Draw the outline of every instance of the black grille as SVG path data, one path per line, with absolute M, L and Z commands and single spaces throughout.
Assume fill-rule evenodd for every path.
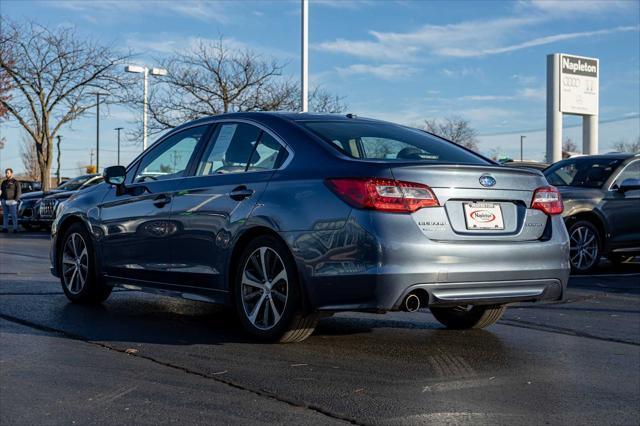
M 57 203 L 57 200 L 50 199 L 43 199 L 40 205 L 39 212 L 41 218 L 53 218 L 55 215 L 55 211 Z

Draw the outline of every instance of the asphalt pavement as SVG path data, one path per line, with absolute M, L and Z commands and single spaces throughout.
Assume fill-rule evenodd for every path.
M 0 424 L 148 424 L 169 423 L 192 424 L 258 424 L 267 423 L 312 424 L 354 423 L 359 424 L 605 424 L 640 425 L 640 262 L 618 266 L 606 263 L 592 275 L 571 278 L 568 298 L 564 303 L 511 306 L 500 323 L 484 330 L 454 331 L 444 330 L 428 312 L 379 314 L 342 313 L 322 320 L 314 334 L 304 343 L 281 345 L 251 343 L 225 308 L 119 289 L 100 307 L 68 304 L 57 280 L 49 274 L 47 234 L 0 235 Z

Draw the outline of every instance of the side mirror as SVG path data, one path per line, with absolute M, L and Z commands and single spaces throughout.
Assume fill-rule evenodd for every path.
M 108 184 L 115 185 L 121 187 L 124 183 L 126 176 L 126 170 L 124 166 L 118 166 L 111 166 L 104 169 L 103 176 L 105 180 Z
M 618 186 L 617 191 L 622 193 L 633 190 L 640 190 L 640 179 L 628 178 L 630 179 L 626 179 Z

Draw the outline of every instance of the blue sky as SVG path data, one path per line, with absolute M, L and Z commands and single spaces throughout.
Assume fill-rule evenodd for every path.
M 640 134 L 640 3 L 636 1 L 400 1 L 364 0 L 360 1 L 310 0 L 310 70 L 312 84 L 344 96 L 351 113 L 415 125 L 426 118 L 457 116 L 469 119 L 481 136 L 480 150 L 487 153 L 494 148 L 514 157 L 519 150 L 519 134 L 527 135 L 525 157 L 542 160 L 544 152 L 546 54 L 559 52 L 600 58 L 600 150 L 605 153 L 616 140 L 637 138 Z M 153 66 L 154 59 L 203 39 L 217 39 L 222 35 L 231 46 L 245 47 L 287 63 L 286 74 L 297 77 L 299 66 L 300 1 L 141 1 L 107 0 L 98 2 L 80 1 L 1 1 L 1 14 L 13 20 L 34 19 L 47 26 L 74 25 L 82 35 L 139 52 L 137 63 Z M 80 164 L 88 164 L 90 150 L 95 144 L 95 116 L 87 115 L 61 131 L 65 148 L 63 154 L 63 174 L 75 175 Z M 142 115 L 121 107 L 110 107 L 101 121 L 101 165 L 115 162 L 115 127 L 133 128 Z M 21 132 L 14 122 L 3 123 L 1 132 L 7 139 L 0 166 L 22 169 L 19 157 Z M 565 134 L 581 144 L 580 118 L 565 116 Z M 125 159 L 133 158 L 141 147 L 131 143 L 123 148 Z

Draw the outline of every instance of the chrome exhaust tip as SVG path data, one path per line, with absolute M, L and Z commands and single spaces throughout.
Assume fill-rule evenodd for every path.
M 420 309 L 420 299 L 416 294 L 412 293 L 405 298 L 405 299 L 403 303 L 403 309 L 407 312 L 414 312 Z

